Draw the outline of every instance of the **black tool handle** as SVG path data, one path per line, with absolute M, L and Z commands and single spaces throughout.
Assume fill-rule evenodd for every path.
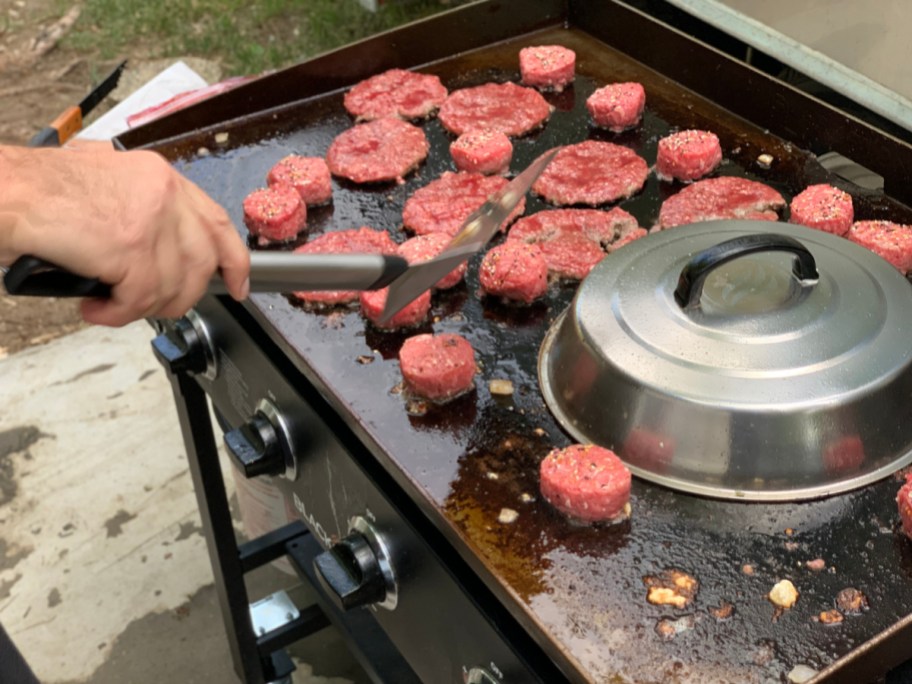
M 111 287 L 95 278 L 83 277 L 60 268 L 49 262 L 33 256 L 25 255 L 16 260 L 4 276 L 4 286 L 10 295 L 57 297 L 88 297 L 109 298 L 111 294 Z
M 743 236 L 719 243 L 696 254 L 681 271 L 674 295 L 677 304 L 685 309 L 694 308 L 699 305 L 705 281 L 710 272 L 721 265 L 740 257 L 760 252 L 782 251 L 791 252 L 797 257 L 793 269 L 797 278 L 806 283 L 816 282 L 819 277 L 813 255 L 802 243 L 788 236 L 769 233 L 763 233 Z

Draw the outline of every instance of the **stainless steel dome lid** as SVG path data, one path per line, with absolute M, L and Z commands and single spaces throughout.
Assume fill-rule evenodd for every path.
M 885 476 L 912 461 L 912 349 L 908 332 L 912 327 L 912 285 L 886 261 L 844 238 L 790 224 L 750 221 L 716 221 L 679 227 L 647 236 L 606 257 L 583 281 L 571 305 L 549 329 L 539 356 L 539 379 L 546 403 L 566 430 L 578 440 L 612 447 L 638 476 L 676 489 L 723 498 L 758 500 L 798 500 L 850 490 Z

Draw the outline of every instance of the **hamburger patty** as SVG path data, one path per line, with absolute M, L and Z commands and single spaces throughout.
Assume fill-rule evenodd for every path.
M 351 88 L 344 96 L 344 105 L 347 111 L 359 121 L 367 121 L 387 117 L 398 117 L 404 119 L 419 119 L 428 117 L 439 108 L 449 93 L 437 76 L 398 69 L 391 69 L 360 82 Z
M 897 268 L 904 275 L 912 271 L 912 226 L 899 224 L 888 221 L 859 221 L 854 223 L 846 236 L 850 240 L 867 248 L 880 256 Z
M 297 253 L 314 254 L 361 253 L 384 254 L 396 254 L 398 247 L 386 231 L 375 230 L 369 227 L 362 227 L 357 229 L 345 230 L 329 233 L 319 236 L 294 250 Z M 350 303 L 358 300 L 360 294 L 356 291 L 302 291 L 292 293 L 299 300 L 318 306 L 331 306 Z
M 596 126 L 608 129 L 613 132 L 618 133 L 634 127 L 640 122 L 645 106 L 645 91 L 641 83 L 631 82 L 610 84 L 598 89 L 590 95 L 586 102 L 587 109 Z
M 380 323 L 380 318 L 385 306 L 389 291 L 389 287 L 378 290 L 361 292 L 359 296 L 360 305 L 362 314 L 377 328 L 388 330 L 392 330 L 415 327 L 424 322 L 430 309 L 431 303 L 431 294 L 429 289 L 400 309 L 388 322 Z
M 544 45 L 524 48 L 519 51 L 519 62 L 522 82 L 526 85 L 544 90 L 560 92 L 569 84 L 573 82 L 575 75 L 576 54 L 573 50 L 557 45 Z
M 633 195 L 642 188 L 648 175 L 648 166 L 645 160 L 626 147 L 606 142 L 590 140 L 562 147 L 531 189 L 550 203 L 563 206 L 578 204 L 594 206 L 609 203 Z
M 394 180 L 401 183 L 402 177 L 415 168 L 427 157 L 429 146 L 426 136 L 420 128 L 395 118 L 384 118 L 358 125 L 339 134 L 332 142 L 326 156 L 328 166 L 332 174 L 359 183 L 370 183 Z
M 306 206 L 294 187 L 282 185 L 253 191 L 243 201 L 244 222 L 251 235 L 256 236 L 261 244 L 289 241 L 294 238 L 304 229 L 306 222 Z
M 508 171 L 513 152 L 513 146 L 509 138 L 502 132 L 485 129 L 475 129 L 460 135 L 450 146 L 450 152 L 457 169 L 461 171 L 474 172 L 487 175 L 494 174 L 503 174 Z
M 896 499 L 899 514 L 902 525 L 902 530 L 906 536 L 912 539 L 912 474 L 906 474 L 906 480 L 897 493 Z
M 449 333 L 427 334 L 418 335 L 408 338 L 403 344 L 399 353 L 400 367 L 406 389 L 410 394 L 437 402 L 445 402 L 466 393 L 473 387 L 476 370 L 474 351 L 469 342 L 460 335 Z
M 438 256 L 452 239 L 446 233 L 431 233 L 429 234 L 416 236 L 407 240 L 400 245 L 398 251 L 410 264 L 427 261 Z M 449 289 L 459 284 L 463 279 L 467 269 L 467 263 L 463 262 L 442 278 L 433 287 L 437 289 Z
M 698 130 L 684 130 L 662 138 L 658 144 L 656 167 L 656 175 L 663 180 L 672 180 L 691 181 L 699 179 L 713 171 L 721 163 L 722 153 L 720 142 L 717 136 L 711 132 Z
M 726 176 L 701 180 L 687 186 L 664 202 L 660 210 L 659 218 L 654 230 L 661 230 L 688 223 L 722 219 L 749 219 L 775 221 L 779 218 L 778 213 L 786 204 L 784 198 L 774 189 L 762 183 L 742 178 Z
M 854 210 L 851 196 L 845 192 L 828 184 L 816 184 L 808 187 L 793 198 L 790 204 L 790 222 L 842 236 L 846 234 L 852 226 L 854 218 Z
M 508 181 L 500 176 L 486 176 L 477 173 L 461 172 L 444 172 L 441 177 L 418 189 L 405 203 L 402 216 L 404 228 L 420 235 L 441 232 L 453 237 L 471 213 L 480 208 L 489 197 L 507 185 Z M 501 230 L 525 211 L 525 200 L 523 199 L 504 223 Z
M 577 445 L 552 450 L 540 464 L 540 489 L 543 496 L 550 504 L 566 515 L 587 522 L 612 521 L 626 517 L 626 509 L 628 505 L 631 486 L 631 472 L 611 450 L 594 445 Z
M 268 172 L 267 182 L 271 188 L 278 185 L 289 185 L 296 190 L 305 204 L 309 206 L 316 206 L 328 203 L 332 197 L 331 177 L 327 164 L 323 158 L 290 155 L 282 159 Z
M 647 235 L 647 231 L 639 227 L 637 219 L 624 210 L 616 207 L 608 211 L 589 209 L 563 209 L 545 210 L 519 220 L 510 229 L 507 240 L 536 244 L 542 249 L 550 274 L 556 277 L 581 280 L 608 254 L 631 241 Z
M 516 240 L 506 242 L 488 251 L 483 259 L 479 271 L 479 280 L 483 290 L 487 294 L 529 304 L 546 293 L 548 283 L 548 268 L 544 254 L 539 246 Z
M 444 128 L 458 136 L 475 129 L 488 129 L 502 132 L 509 136 L 521 136 L 541 126 L 549 118 L 552 108 L 536 90 L 507 82 L 503 84 L 490 83 L 480 86 L 458 90 L 450 94 L 440 108 L 438 116 Z

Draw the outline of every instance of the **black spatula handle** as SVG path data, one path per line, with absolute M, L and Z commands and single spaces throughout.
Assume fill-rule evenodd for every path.
M 59 267 L 51 263 L 33 256 L 25 255 L 16 260 L 8 270 L 4 277 L 4 286 L 10 295 L 53 297 L 88 297 L 111 298 L 111 286 L 101 282 L 97 279 L 80 276 Z

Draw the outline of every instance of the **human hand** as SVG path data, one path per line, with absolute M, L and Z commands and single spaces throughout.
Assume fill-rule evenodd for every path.
M 218 268 L 233 298 L 244 299 L 249 291 L 249 253 L 224 210 L 201 190 L 177 172 L 159 155 L 146 151 L 119 152 L 107 143 L 82 142 L 60 149 L 38 149 L 0 146 L 0 264 L 8 264 L 25 253 L 39 257 L 80 275 L 96 278 L 112 286 L 111 299 L 87 299 L 82 302 L 82 317 L 89 323 L 117 326 L 146 317 L 176 317 L 185 313 L 203 294 L 211 277 Z

